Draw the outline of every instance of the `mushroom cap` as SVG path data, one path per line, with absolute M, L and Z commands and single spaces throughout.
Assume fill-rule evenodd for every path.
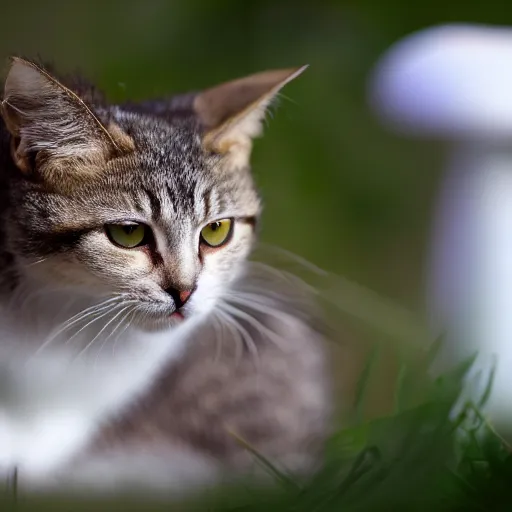
M 419 135 L 438 135 L 449 138 L 466 139 L 512 139 L 512 28 L 477 25 L 455 24 L 435 27 L 418 32 L 402 40 L 389 49 L 376 66 L 369 82 L 369 101 L 379 117 L 392 128 L 403 133 Z

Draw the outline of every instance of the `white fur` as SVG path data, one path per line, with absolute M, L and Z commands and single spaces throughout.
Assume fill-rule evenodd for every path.
M 159 496 L 170 494 L 175 499 L 179 496 L 199 489 L 203 490 L 219 483 L 225 476 L 219 469 L 218 463 L 213 459 L 184 448 L 176 446 L 169 452 L 155 451 L 149 452 L 135 448 L 129 452 L 110 452 L 88 459 L 85 463 L 69 468 L 55 474 L 53 481 L 46 479 L 42 489 L 38 486 L 38 482 L 29 482 L 31 490 L 42 491 L 70 492 L 87 494 L 91 488 L 102 494 L 135 493 L 158 491 Z
M 49 294 L 19 310 L 3 308 L 0 312 L 0 336 L 2 340 L 0 347 L 0 472 L 5 473 L 17 466 L 23 480 L 44 487 L 44 481 L 52 479 L 52 472 L 58 472 L 83 448 L 97 429 L 149 386 L 162 366 L 179 355 L 189 332 L 197 325 L 197 320 L 191 319 L 169 330 L 152 333 L 144 332 L 134 327 L 128 328 L 117 342 L 115 352 L 112 342 L 103 346 L 109 331 L 99 337 L 89 351 L 77 356 L 108 320 L 103 320 L 93 324 L 67 343 L 63 334 L 38 353 L 37 349 L 56 325 L 70 317 L 78 308 L 69 307 L 70 297 L 63 294 Z M 49 317 L 48 310 L 60 312 Z

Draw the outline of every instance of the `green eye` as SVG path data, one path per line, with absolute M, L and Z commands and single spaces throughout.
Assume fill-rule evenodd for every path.
M 123 248 L 133 248 L 142 245 L 146 242 L 146 236 L 148 228 L 143 224 L 130 223 L 128 224 L 110 224 L 105 226 L 107 234 L 113 243 Z
M 204 243 L 211 247 L 218 247 L 227 242 L 228 239 L 231 233 L 233 223 L 231 219 L 223 219 L 209 224 L 201 230 L 201 238 Z

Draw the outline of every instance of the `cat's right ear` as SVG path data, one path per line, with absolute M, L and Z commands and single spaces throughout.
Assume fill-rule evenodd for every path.
M 193 103 L 193 109 L 203 128 L 203 146 L 207 150 L 227 157 L 228 165 L 236 168 L 248 166 L 252 145 L 252 140 L 261 134 L 263 121 L 268 108 L 277 97 L 282 88 L 301 74 L 308 66 L 303 66 L 298 68 L 279 69 L 262 72 L 220 84 L 197 94 Z
M 66 87 L 41 67 L 34 63 L 14 56 L 6 78 L 0 112 L 7 128 L 12 136 L 12 159 L 23 173 L 37 172 L 44 180 L 68 183 L 77 180 L 82 180 L 99 171 L 111 157 L 133 150 L 133 141 L 116 126 L 103 124 L 95 114 L 78 95 Z

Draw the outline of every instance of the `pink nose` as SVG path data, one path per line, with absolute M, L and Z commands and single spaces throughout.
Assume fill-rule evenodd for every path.
M 190 296 L 192 292 L 190 291 L 185 290 L 180 292 L 179 293 L 179 298 L 183 305 L 186 303 Z
M 193 290 L 178 290 L 174 288 L 169 288 L 165 290 L 173 299 L 175 304 L 176 309 L 183 307 L 188 300 Z

